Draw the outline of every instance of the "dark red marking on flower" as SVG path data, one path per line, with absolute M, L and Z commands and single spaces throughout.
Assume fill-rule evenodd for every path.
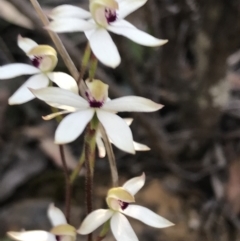
M 120 206 L 122 210 L 124 210 L 128 207 L 129 203 L 121 201 L 122 200 L 118 200 Z
M 102 107 L 103 103 L 95 100 L 89 102 L 90 106 L 90 107 L 94 108 L 98 108 Z
M 55 235 L 57 241 L 61 241 L 61 237 L 59 235 Z
M 94 98 L 90 96 L 88 92 L 85 92 L 85 94 L 88 100 L 90 107 L 95 108 L 101 108 L 103 106 L 103 102 L 95 100 Z
M 40 64 L 43 57 L 39 56 L 34 56 L 34 59 L 33 57 L 32 62 L 33 66 L 37 67 L 38 68 Z
M 116 21 L 117 17 L 116 11 L 109 9 L 105 9 L 105 16 L 107 20 L 108 24 L 109 23 Z

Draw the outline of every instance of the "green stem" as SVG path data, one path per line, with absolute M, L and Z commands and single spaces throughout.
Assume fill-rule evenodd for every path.
M 78 78 L 77 83 L 79 85 L 81 81 L 84 76 L 87 66 L 88 65 L 91 54 L 91 50 L 89 42 L 88 42 L 84 52 L 83 58 L 81 64 L 80 74 Z
M 77 177 L 79 173 L 80 172 L 83 165 L 85 161 L 85 154 L 84 150 L 83 150 L 79 160 L 78 164 L 72 173 L 70 177 L 70 181 L 72 185 L 73 184 Z
M 100 241 L 104 239 L 108 232 L 110 228 L 110 218 L 108 221 L 104 223 L 103 227 L 99 235 L 96 239 L 96 241 Z
M 59 149 L 62 163 L 64 172 L 65 180 L 65 216 L 68 223 L 70 222 L 70 212 L 71 204 L 70 206 L 71 200 L 71 185 L 68 173 L 68 170 L 65 157 L 63 145 L 59 145 Z
M 94 78 L 96 71 L 98 63 L 98 61 L 94 54 L 92 52 L 91 59 L 91 63 L 89 71 L 89 79 L 91 82 Z
M 88 125 L 86 129 L 86 132 L 84 140 L 85 161 L 86 172 L 85 181 L 85 188 L 86 200 L 87 214 L 88 214 L 93 211 L 92 203 L 92 199 L 93 179 L 94 173 L 95 159 L 96 139 L 96 135 L 99 121 L 98 121 L 96 114 Z M 92 241 L 92 234 L 88 234 L 88 241 Z

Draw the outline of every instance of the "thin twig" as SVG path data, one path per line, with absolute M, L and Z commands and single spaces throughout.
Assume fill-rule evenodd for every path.
M 76 167 L 70 176 L 70 180 L 71 184 L 73 184 L 77 177 L 79 173 L 80 172 L 83 165 L 85 161 L 85 153 L 84 148 L 83 150 L 78 163 Z
M 100 131 L 102 135 L 102 136 L 105 146 L 108 158 L 111 172 L 112 179 L 112 183 L 114 187 L 117 187 L 118 185 L 118 172 L 115 158 L 111 143 L 110 142 L 106 133 L 106 132 L 100 122 L 99 127 Z
M 74 78 L 77 80 L 79 75 L 78 71 L 72 60 L 69 55 L 62 43 L 58 35 L 53 32 L 49 30 L 47 30 L 58 51 L 62 57 L 63 60 L 69 71 L 73 77 Z M 49 21 L 48 19 L 42 10 L 42 9 L 37 0 L 30 0 L 34 8 L 42 22 L 44 26 L 45 26 L 49 25 Z
M 86 191 L 85 189 L 86 195 L 86 201 L 87 209 L 87 213 L 88 215 L 91 211 L 92 213 L 92 196 L 93 180 L 93 176 L 91 170 L 90 158 L 91 152 L 91 148 L 89 144 L 87 143 L 85 143 L 85 157 L 86 157 L 85 161 L 86 175 L 85 181 L 85 185 Z
M 62 163 L 63 167 L 64 174 L 65 178 L 65 215 L 68 222 L 69 224 L 70 220 L 70 212 L 71 204 L 70 206 L 71 198 L 71 187 L 70 178 L 69 178 L 67 166 L 65 158 L 64 150 L 63 145 L 59 145 L 59 149 Z

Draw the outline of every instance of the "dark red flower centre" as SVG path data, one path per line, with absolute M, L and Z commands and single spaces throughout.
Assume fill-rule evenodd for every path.
M 61 237 L 59 235 L 55 235 L 57 241 L 61 241 Z
M 34 58 L 32 60 L 33 67 L 34 66 L 38 68 L 40 64 L 42 59 L 44 58 L 40 56 L 34 56 Z
M 88 100 L 90 107 L 95 108 L 101 108 L 102 107 L 104 102 L 102 101 L 103 102 L 95 100 L 92 96 L 90 96 L 88 92 L 85 92 L 85 94 Z
M 116 21 L 117 17 L 116 11 L 109 9 L 105 9 L 105 16 L 107 20 L 108 24 L 109 23 Z
M 121 201 L 122 200 L 118 200 L 120 206 L 122 210 L 124 210 L 128 207 L 129 203 Z

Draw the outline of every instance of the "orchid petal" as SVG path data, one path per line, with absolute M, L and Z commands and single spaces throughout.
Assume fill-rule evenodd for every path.
M 8 232 L 7 235 L 11 238 L 15 240 L 22 241 L 56 241 L 55 235 L 52 234 L 48 232 L 44 231 L 24 231 L 22 232 Z
M 19 88 L 9 99 L 8 102 L 10 105 L 21 104 L 29 101 L 35 98 L 35 97 L 31 92 L 29 89 L 29 88 L 33 88 L 38 89 L 48 86 L 49 81 L 47 77 L 46 76 L 42 74 L 38 74 L 31 77 L 21 86 Z
M 75 227 L 72 226 L 68 224 L 60 224 L 60 225 L 53 227 L 50 232 L 55 235 L 58 236 L 60 236 L 60 240 L 63 241 L 63 240 L 66 241 L 74 241 L 76 237 L 76 231 Z M 67 237 L 71 237 L 71 239 L 65 239 L 63 238 L 67 236 Z
M 118 17 L 122 19 L 123 18 L 124 18 L 130 14 L 135 11 L 142 6 L 148 1 L 146 0 L 130 0 L 132 1 L 126 0 L 122 0 L 124 1 L 119 1 L 119 6 Z
M 136 28 L 125 27 L 121 27 L 112 25 L 108 25 L 108 30 L 116 34 L 124 36 L 137 43 L 141 45 L 146 46 L 155 47 L 160 46 L 168 42 L 168 40 L 159 39 L 152 36 L 147 33 Z
M 84 19 L 89 18 L 91 17 L 91 13 L 81 8 L 74 6 L 66 4 L 58 6 L 57 7 L 53 9 L 49 15 L 49 17 L 53 19 L 68 18 L 80 18 Z
M 47 75 L 51 81 L 57 84 L 60 88 L 65 89 L 71 91 L 76 94 L 78 94 L 78 86 L 74 78 L 67 74 L 62 72 L 50 72 L 52 73 L 48 73 Z
M 117 21 L 113 22 L 108 26 L 111 26 L 121 28 L 132 28 L 136 29 L 136 27 L 134 25 L 127 21 L 123 19 L 118 19 Z
M 121 240 L 128 241 L 138 241 L 138 239 L 129 222 L 125 216 L 118 212 L 116 212 L 111 219 L 110 226 L 111 224 L 111 229 L 116 240 L 119 241 L 123 241 Z
M 39 45 L 36 42 L 29 38 L 25 38 L 20 35 L 18 35 L 18 42 L 17 40 L 18 47 L 22 49 L 26 54 L 33 48 Z
M 173 223 L 164 218 L 148 209 L 144 207 L 137 205 L 130 205 L 121 213 L 123 213 L 144 223 L 150 226 L 157 228 L 164 228 L 169 227 L 174 225 Z
M 67 221 L 64 214 L 63 213 L 60 209 L 54 206 L 54 204 L 50 204 L 48 210 L 47 214 L 49 219 L 50 220 L 53 227 L 64 224 L 67 224 Z
M 61 18 L 63 19 L 59 19 L 51 21 L 49 25 L 45 27 L 46 29 L 51 30 L 58 33 L 69 32 L 85 31 L 94 29 L 95 27 L 96 29 L 96 25 L 88 21 L 82 19 L 76 18 Z
M 88 39 L 90 43 L 91 48 L 94 54 L 100 62 L 101 62 L 105 65 L 110 67 L 115 68 L 120 64 L 121 60 L 119 53 L 117 49 L 117 48 L 108 32 L 103 28 L 99 28 L 93 31 L 85 31 L 85 34 Z
M 89 106 L 89 104 L 86 100 L 70 91 L 66 90 L 56 87 L 47 87 L 49 88 L 44 88 L 37 90 L 31 89 L 32 93 L 39 99 L 44 101 L 51 106 L 65 110 L 70 111 L 82 110 L 86 110 Z
M 102 158 L 106 156 L 106 151 L 105 146 L 103 142 L 100 134 L 99 131 L 98 131 L 96 135 L 96 143 L 98 150 L 98 154 L 100 158 Z
M 133 143 L 134 147 L 135 150 L 138 151 L 147 151 L 151 150 L 148 146 L 134 141 Z
M 66 110 L 62 111 L 61 111 L 50 114 L 46 116 L 42 116 L 43 119 L 46 120 L 50 120 L 58 116 L 65 114 L 72 113 L 69 111 L 64 111 Z
M 135 154 L 133 143 L 132 134 L 130 129 L 127 124 L 123 121 L 124 120 L 115 114 L 101 110 L 97 110 L 97 116 L 99 120 L 102 124 L 108 136 L 111 140 L 114 145 L 120 149 L 126 152 L 133 154 Z
M 146 98 L 135 96 L 127 96 L 123 97 L 117 98 L 116 99 L 106 102 L 102 108 L 102 109 L 107 111 L 124 112 L 151 112 L 156 111 L 162 108 L 164 106 L 163 105 L 156 103 Z
M 133 118 L 125 118 L 123 119 L 127 124 L 129 126 L 132 124 L 133 120 Z
M 83 235 L 88 234 L 92 232 L 107 221 L 108 220 L 110 219 L 113 214 L 113 211 L 108 209 L 99 209 L 90 213 L 83 221 L 80 227 L 77 231 L 78 233 Z
M 27 64 L 17 63 L 13 64 L 8 64 L 0 67 L 0 79 L 7 79 L 14 78 L 18 76 L 25 75 L 30 75 L 40 73 L 40 70 L 37 68 Z
M 63 144 L 71 142 L 75 140 L 82 133 L 86 126 L 92 118 L 94 114 L 94 110 L 92 109 L 87 109 L 89 110 L 79 111 L 75 113 L 72 113 L 65 117 L 60 123 L 55 133 L 55 143 L 59 144 Z
M 124 185 L 122 187 L 127 190 L 127 191 L 133 195 L 134 195 L 142 188 L 145 183 L 145 176 L 144 172 L 141 176 L 135 177 L 131 179 L 124 183 Z

